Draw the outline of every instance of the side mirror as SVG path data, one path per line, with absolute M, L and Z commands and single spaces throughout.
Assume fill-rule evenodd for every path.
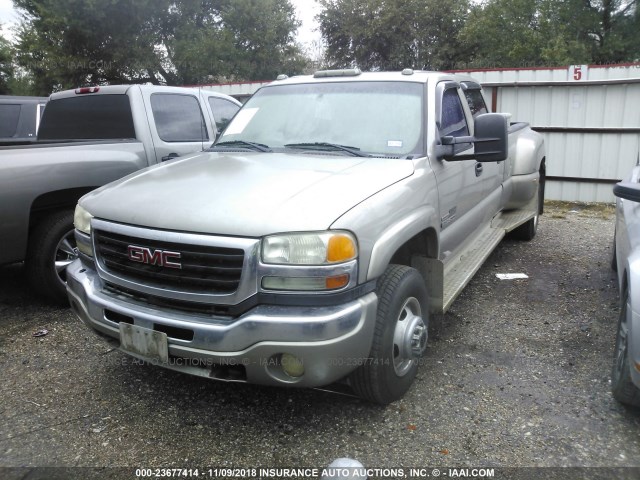
M 475 157 L 478 162 L 497 162 L 505 160 L 508 156 L 508 128 L 506 116 L 500 114 L 489 113 L 480 115 L 475 118 Z
M 640 202 L 640 183 L 624 182 L 618 182 L 613 188 L 613 192 L 615 196 L 624 199 L 629 200 L 633 202 Z
M 508 130 L 507 119 L 505 115 L 492 113 L 478 115 L 475 120 L 475 135 L 462 137 L 444 136 L 440 139 L 441 143 L 436 148 L 436 153 L 438 157 L 443 158 L 449 161 L 467 160 L 474 159 L 479 162 L 499 162 L 505 160 L 508 156 Z M 454 145 L 464 143 L 473 143 L 475 153 L 471 155 L 455 155 Z

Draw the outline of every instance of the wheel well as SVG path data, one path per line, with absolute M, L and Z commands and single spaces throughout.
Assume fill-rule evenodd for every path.
M 410 239 L 397 249 L 390 261 L 391 264 L 397 264 L 401 265 L 412 266 L 412 259 L 415 255 L 430 258 L 437 258 L 438 254 L 438 246 L 437 235 L 434 228 L 429 228 L 422 231 Z
M 84 187 L 61 190 L 49 192 L 41 195 L 34 200 L 31 206 L 29 221 L 29 229 L 31 229 L 40 222 L 42 218 L 54 211 L 74 208 L 80 198 L 87 193 L 97 188 L 97 187 Z

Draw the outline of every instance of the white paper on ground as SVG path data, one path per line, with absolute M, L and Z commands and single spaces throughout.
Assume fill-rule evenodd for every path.
M 525 279 L 529 278 L 527 274 L 521 273 L 499 273 L 501 274 L 496 274 L 496 277 L 501 280 Z

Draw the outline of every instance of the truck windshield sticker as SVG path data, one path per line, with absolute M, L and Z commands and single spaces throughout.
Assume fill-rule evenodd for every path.
M 396 147 L 400 148 L 403 146 L 403 142 L 398 140 L 390 140 L 387 142 L 387 146 L 390 147 Z
M 255 115 L 259 109 L 257 108 L 247 108 L 239 111 L 233 120 L 227 128 L 225 134 L 230 135 L 239 134 L 243 132 L 246 127 Z

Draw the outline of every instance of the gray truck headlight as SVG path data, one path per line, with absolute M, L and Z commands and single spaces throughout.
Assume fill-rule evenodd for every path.
M 343 231 L 329 231 L 325 232 L 295 233 L 270 236 L 263 239 L 261 257 L 263 268 L 261 287 L 266 290 L 301 292 L 308 291 L 326 291 L 339 290 L 356 283 L 357 261 L 358 252 L 356 239 L 351 233 Z
M 91 231 L 91 219 L 93 216 L 88 212 L 79 204 L 77 204 L 74 214 L 74 225 L 76 229 L 85 234 L 90 235 Z
M 93 257 L 93 249 L 91 241 L 91 221 L 92 215 L 88 213 L 85 209 L 78 204 L 76 207 L 74 214 L 74 225 L 76 229 L 75 236 L 77 249 L 82 253 L 90 257 Z
M 348 232 L 337 231 L 331 232 L 297 233 L 270 236 L 265 238 L 262 243 L 262 260 L 265 264 L 288 265 L 323 265 L 347 262 L 357 257 L 357 245 L 354 236 Z

